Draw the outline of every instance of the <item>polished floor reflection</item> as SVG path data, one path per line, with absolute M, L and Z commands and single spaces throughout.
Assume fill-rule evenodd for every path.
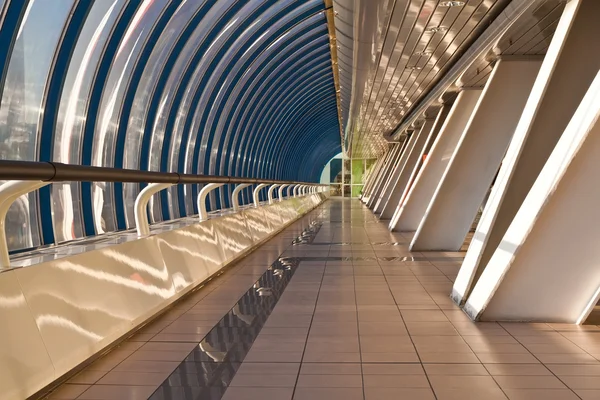
M 472 323 L 448 297 L 464 253 L 409 253 L 410 234 L 391 233 L 358 200 L 331 199 L 278 235 L 242 261 L 177 304 L 164 315 L 50 394 L 50 399 L 166 399 L 287 400 L 488 399 L 600 399 L 600 328 L 595 325 L 582 326 L 527 323 Z

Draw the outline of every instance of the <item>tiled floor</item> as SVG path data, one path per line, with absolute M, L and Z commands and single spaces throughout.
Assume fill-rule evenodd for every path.
M 227 272 L 187 298 L 151 325 L 87 368 L 50 395 L 50 399 L 139 399 L 154 398 L 249 400 L 253 399 L 284 400 L 487 399 L 600 399 L 600 328 L 592 326 L 579 327 L 568 325 L 502 323 L 472 323 L 448 297 L 464 253 L 409 253 L 406 247 L 411 236 L 390 232 L 358 201 L 333 199 L 296 223 Z M 251 336 L 238 334 L 244 351 L 236 354 L 207 349 L 205 337 L 219 322 L 279 256 L 300 261 L 287 285 L 268 305 L 268 313 Z M 320 229 L 301 244 L 291 246 L 292 241 L 314 220 L 321 222 Z M 186 364 L 185 379 L 173 371 L 181 371 L 183 359 L 189 360 L 191 354 L 208 354 L 207 361 Z M 156 388 L 167 383 L 173 390 L 164 393 Z M 226 324 L 235 340 L 239 331 Z

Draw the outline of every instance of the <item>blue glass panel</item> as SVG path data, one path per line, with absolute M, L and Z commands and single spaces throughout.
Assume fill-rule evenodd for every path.
M 91 165 L 114 167 L 116 144 L 116 137 L 120 113 L 125 92 L 139 53 L 142 49 L 148 36 L 153 28 L 155 22 L 170 0 L 144 0 L 137 10 L 120 43 L 108 75 L 105 79 L 101 103 L 98 112 L 93 143 Z M 102 182 L 94 182 L 92 186 L 93 209 L 96 232 L 99 233 L 116 230 L 115 204 L 113 194 L 113 185 Z M 154 197 L 150 202 L 151 209 Z
M 0 108 L 0 159 L 25 160 L 38 160 L 38 137 L 43 109 L 42 103 L 50 70 L 63 28 L 73 5 L 73 0 L 56 0 L 51 2 L 39 0 L 29 2 L 18 30 L 6 75 Z M 37 198 L 37 193 L 20 197 L 11 207 L 6 218 L 6 230 L 11 233 L 8 238 L 9 250 L 41 245 Z
M 66 75 L 58 110 L 53 147 L 53 160 L 61 163 L 76 164 L 81 163 L 83 132 L 86 114 L 86 106 L 97 65 L 111 29 L 123 5 L 125 0 L 95 2 L 87 17 L 76 44 Z M 59 242 L 73 239 L 84 236 L 80 185 L 75 183 L 53 184 L 52 193 L 52 203 L 55 240 Z

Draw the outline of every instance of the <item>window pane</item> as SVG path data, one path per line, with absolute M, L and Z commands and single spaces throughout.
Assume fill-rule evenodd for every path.
M 164 32 L 156 43 L 139 83 L 132 108 L 126 137 L 124 163 L 125 168 L 140 169 L 140 152 L 144 130 L 149 110 L 150 102 L 154 96 L 160 95 L 155 90 L 159 76 L 165 67 L 167 57 L 171 54 L 175 42 L 180 36 L 190 19 L 204 2 L 204 0 L 195 0 L 186 2 L 178 8 L 168 23 Z M 134 210 L 133 206 L 136 197 L 139 192 L 139 184 L 130 184 L 124 187 L 124 204 L 132 206 L 126 208 L 127 227 L 135 226 Z M 174 69 L 180 75 L 192 49 L 198 45 L 197 41 L 192 39 L 189 46 L 185 47 Z M 151 151 L 151 161 L 150 170 L 160 170 L 160 153 L 162 146 L 153 145 Z M 177 171 L 177 162 L 170 162 L 169 171 Z M 176 192 L 177 185 L 167 190 L 171 193 Z M 163 130 L 167 120 L 160 119 Z M 158 138 L 152 135 L 154 145 Z M 170 206 L 177 207 L 177 201 Z M 167 91 L 173 87 L 167 85 Z M 177 149 L 178 145 L 170 153 Z M 171 208 L 176 216 L 175 210 Z
M 53 159 L 58 162 L 73 164 L 81 164 L 82 133 L 85 121 L 87 101 L 97 65 L 107 38 L 125 0 L 95 2 L 87 17 L 74 50 L 66 76 L 59 108 L 54 142 Z M 52 184 L 54 233 L 57 242 L 69 240 L 84 236 L 81 206 L 81 192 L 79 183 Z
M 156 20 L 169 0 L 144 0 L 137 11 L 126 31 L 117 51 L 116 56 L 107 77 L 99 111 L 99 117 L 96 127 L 93 142 L 93 152 L 92 165 L 99 166 L 113 167 L 119 116 L 124 95 L 129 82 L 130 76 L 138 56 Z M 97 233 L 117 230 L 115 215 L 113 185 L 98 182 L 92 184 L 92 192 L 94 203 L 94 216 Z
M 364 165 L 364 160 L 362 159 L 353 159 L 352 162 L 352 183 L 354 184 L 358 184 L 363 183 Z
M 362 191 L 363 185 L 352 185 L 352 197 L 358 197 Z
M 29 3 L 20 26 L 9 64 L 0 107 L 0 159 L 25 160 L 37 160 L 38 127 L 42 112 L 42 103 L 49 72 L 63 27 L 73 4 L 73 0 L 55 0 L 51 1 L 37 0 Z M 39 229 L 37 202 L 37 194 L 32 193 L 17 200 L 9 210 L 6 221 L 6 230 L 10 232 L 9 249 L 15 249 L 36 246 L 41 243 Z

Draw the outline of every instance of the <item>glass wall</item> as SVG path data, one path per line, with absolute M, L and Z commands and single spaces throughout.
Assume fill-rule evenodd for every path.
M 316 182 L 321 169 L 341 148 L 327 24 L 322 0 L 208 0 L 107 0 L 87 1 L 65 0 L 0 0 L 3 12 L 0 53 L 4 74 L 0 74 L 0 160 L 48 161 L 73 164 L 182 173 L 223 175 Z M 86 236 L 135 227 L 133 212 L 135 200 L 143 185 L 98 182 L 58 183 L 18 199 L 10 208 L 6 221 L 10 251 L 73 240 Z M 199 187 L 192 185 L 176 186 L 153 197 L 149 209 L 151 222 L 194 214 Z M 230 187 L 211 197 L 210 207 L 229 204 Z M 352 181 L 342 173 L 338 178 L 340 191 Z M 246 201 L 250 201 L 249 191 L 244 191 Z
M 354 198 L 359 197 L 364 186 L 365 180 L 377 159 L 358 159 L 344 158 L 341 152 L 331 160 L 325 167 L 322 174 L 321 183 L 330 184 L 333 196 L 353 197 Z

